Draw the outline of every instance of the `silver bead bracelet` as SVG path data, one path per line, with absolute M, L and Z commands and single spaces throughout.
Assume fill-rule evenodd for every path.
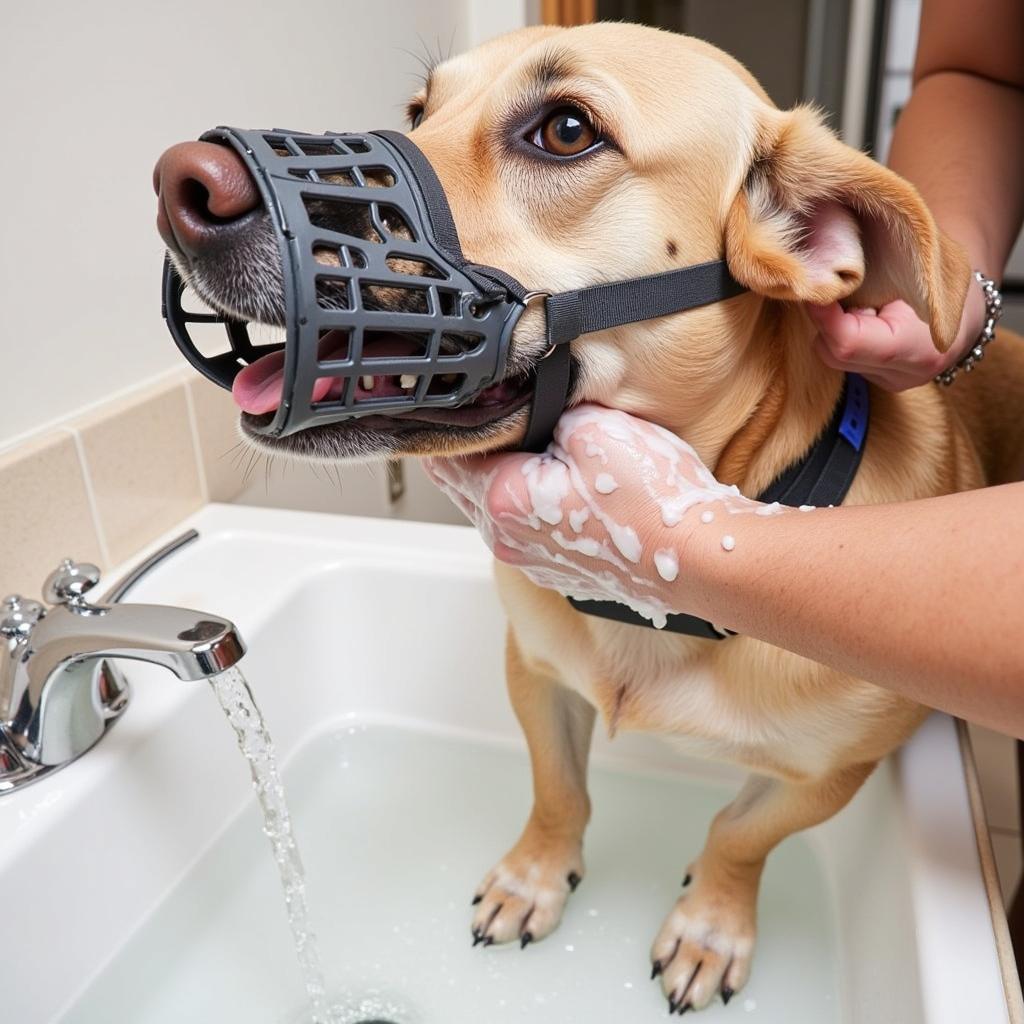
M 934 378 L 937 383 L 948 386 L 952 384 L 961 370 L 971 373 L 976 363 L 983 358 L 986 346 L 994 339 L 996 326 L 1003 312 L 1003 303 L 1001 294 L 994 280 L 986 277 L 979 271 L 974 271 L 974 277 L 981 287 L 985 298 L 985 323 L 977 340 L 970 350 L 954 364 Z

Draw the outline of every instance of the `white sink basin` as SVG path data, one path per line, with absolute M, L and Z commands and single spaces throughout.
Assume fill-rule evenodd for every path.
M 308 895 L 333 997 L 339 1002 L 378 999 L 398 1024 L 660 1021 L 666 1006 L 649 974 L 648 945 L 677 894 L 681 869 L 701 846 L 707 824 L 741 778 L 730 769 L 681 758 L 653 738 L 627 736 L 595 744 L 587 876 L 556 935 L 530 948 L 470 948 L 470 898 L 476 883 L 516 836 L 528 810 L 530 783 L 523 743 L 505 697 L 502 668 L 503 618 L 490 581 L 488 554 L 469 529 L 211 505 L 189 521 L 202 535 L 143 580 L 127 599 L 187 605 L 232 618 L 251 647 L 243 667 L 278 746 L 308 877 Z M 155 1024 L 174 1021 L 272 1023 L 302 1019 L 302 990 L 267 844 L 260 834 L 245 765 L 207 685 L 181 683 L 160 669 L 132 666 L 133 704 L 107 738 L 74 765 L 0 802 L 0 865 L 6 944 L 0 967 L 4 1020 L 17 1024 Z M 751 983 L 727 1008 L 716 1004 L 701 1020 L 865 1024 L 1010 1020 L 954 723 L 935 714 L 900 754 L 883 764 L 847 809 L 830 822 L 785 842 L 769 861 L 761 896 L 761 934 Z

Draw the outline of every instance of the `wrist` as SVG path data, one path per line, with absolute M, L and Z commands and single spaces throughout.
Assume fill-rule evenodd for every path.
M 729 628 L 734 628 L 731 619 L 743 579 L 749 578 L 756 537 L 767 523 L 779 517 L 750 514 L 765 506 L 750 500 L 750 510 L 734 513 L 720 503 L 700 504 L 687 511 L 683 524 L 689 529 L 681 544 L 677 538 L 668 537 L 665 547 L 671 547 L 672 539 L 679 550 L 679 571 L 675 581 L 660 580 L 661 595 L 666 605 L 674 611 L 692 614 Z

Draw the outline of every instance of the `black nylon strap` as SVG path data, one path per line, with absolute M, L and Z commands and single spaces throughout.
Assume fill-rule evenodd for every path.
M 731 298 L 747 290 L 732 277 L 725 260 L 719 260 L 630 280 L 602 284 L 552 295 L 545 301 L 549 355 L 537 364 L 534 391 L 526 433 L 520 449 L 540 453 L 549 443 L 556 423 L 568 400 L 571 363 L 568 344 L 581 335 L 684 311 Z
M 535 372 L 534 391 L 526 433 L 520 445 L 522 451 L 537 453 L 543 452 L 551 441 L 555 426 L 564 409 L 570 388 L 571 354 L 568 344 L 555 346 L 537 365 Z
M 382 130 L 371 133 L 384 139 L 394 147 L 409 166 L 433 236 L 433 240 L 454 265 L 468 275 L 480 289 L 484 296 L 496 297 L 504 293 L 521 302 L 527 291 L 520 282 L 500 269 L 473 263 L 467 259 L 463 251 L 452 212 L 443 187 L 426 155 L 404 134 L 389 130 Z
M 775 502 L 794 507 L 802 505 L 839 505 L 846 496 L 858 470 L 866 442 L 870 415 L 869 392 L 865 381 L 857 375 L 847 374 L 842 393 L 830 422 L 803 458 L 788 468 L 757 497 L 758 502 Z M 626 606 L 611 601 L 578 601 L 569 597 L 570 604 L 579 612 L 629 624 L 653 628 L 652 623 Z M 714 640 L 721 640 L 736 634 L 692 615 L 683 613 L 668 615 L 665 631 Z
M 649 620 L 641 616 L 625 605 L 611 601 L 583 601 L 569 597 L 568 601 L 577 610 L 586 614 L 628 624 L 654 628 Z M 667 621 L 662 631 L 714 640 L 721 640 L 734 635 L 732 631 L 717 628 L 707 621 L 686 613 L 675 613 L 667 616 Z
M 747 290 L 732 277 L 724 259 L 638 278 L 598 285 L 552 295 L 546 302 L 549 344 L 558 345 L 573 341 L 581 335 L 684 311 L 733 297 Z
M 389 130 L 380 130 L 372 133 L 388 141 L 411 167 L 414 180 L 424 201 L 425 210 L 435 241 L 460 269 L 467 263 L 465 258 L 448 201 L 442 185 L 425 154 L 404 134 Z

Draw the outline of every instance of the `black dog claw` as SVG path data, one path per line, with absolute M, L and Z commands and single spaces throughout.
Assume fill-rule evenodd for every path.
M 684 1003 L 679 1010 L 679 1015 L 681 1016 L 687 1012 L 692 1008 L 692 1004 L 688 1002 Z
M 473 947 L 477 946 L 481 942 L 484 940 L 484 932 L 478 928 L 473 930 L 472 934 L 473 936 Z
M 567 878 L 568 883 L 571 891 L 575 892 L 582 878 L 575 872 L 571 872 Z
M 655 979 L 662 973 L 663 967 L 660 960 L 655 960 L 652 966 L 651 975 L 651 980 Z
M 723 1004 L 727 1005 L 734 994 L 734 990 L 727 986 L 722 986 L 721 993 Z
M 482 902 L 483 896 L 478 894 L 474 896 L 470 904 L 474 906 Z
M 692 881 L 692 875 L 689 873 L 687 873 L 682 882 L 682 887 L 688 887 Z
M 522 934 L 521 939 L 521 949 L 525 949 L 527 945 L 531 943 L 533 939 L 532 933 L 528 931 Z
M 670 997 L 668 1001 L 669 1009 L 669 1015 L 673 1015 L 676 1011 L 677 1006 L 678 1004 Z

